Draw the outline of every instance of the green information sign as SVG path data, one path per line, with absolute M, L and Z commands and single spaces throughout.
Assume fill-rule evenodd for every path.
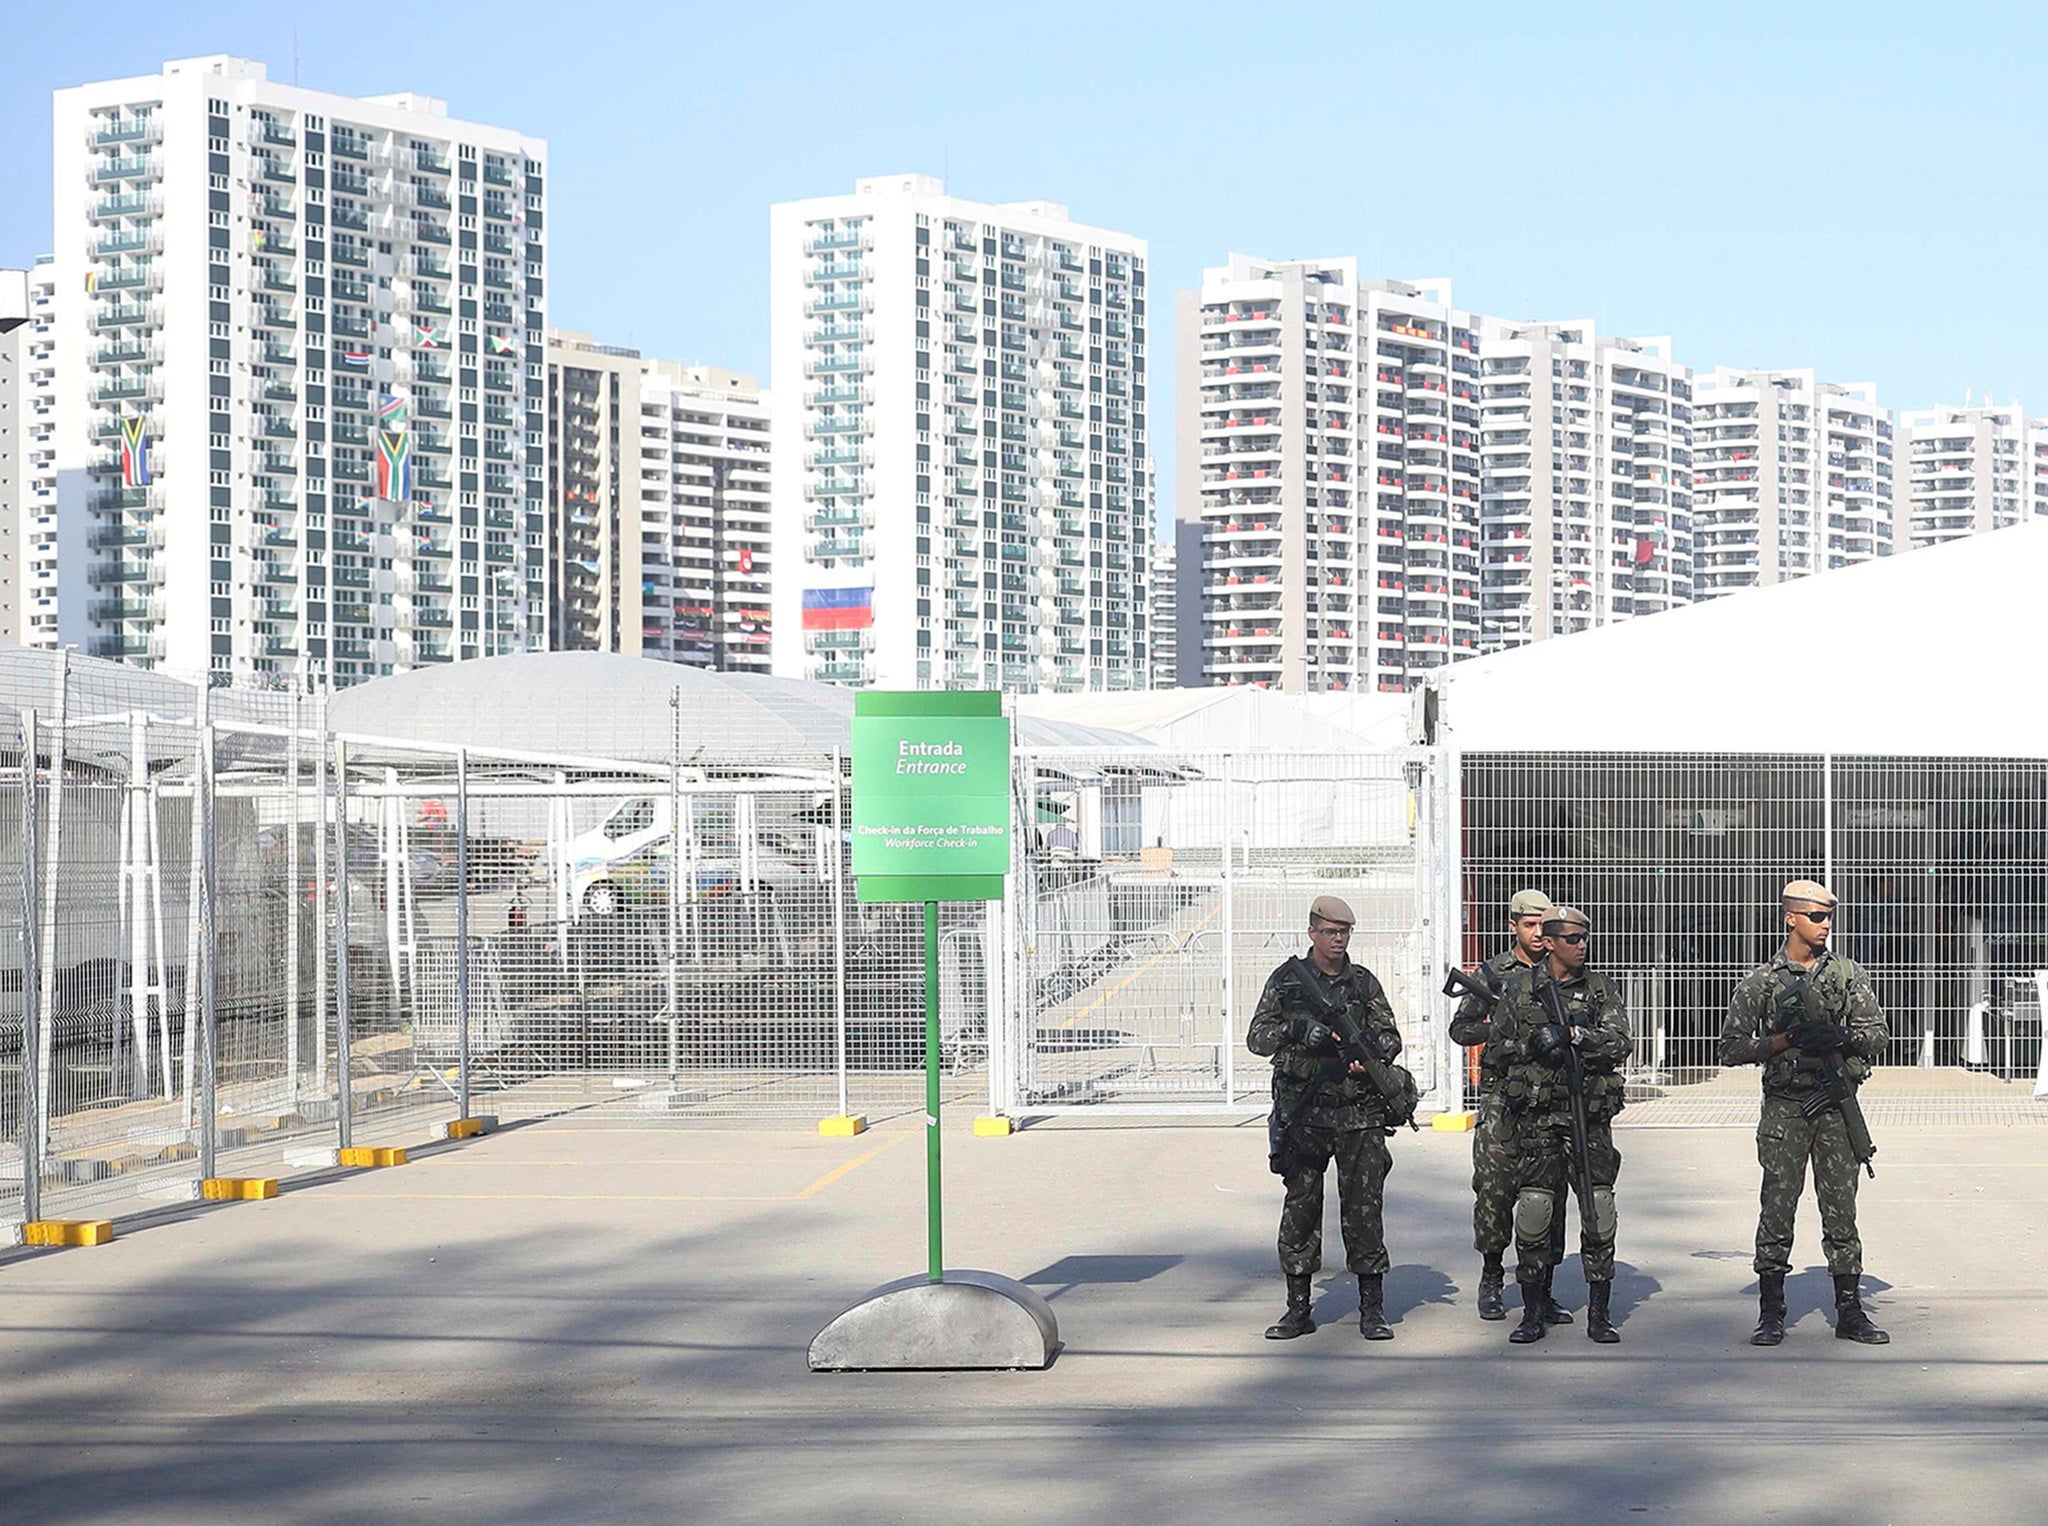
M 996 691 L 858 692 L 852 729 L 852 864 L 859 902 L 922 902 L 924 923 L 928 1277 L 934 1283 L 944 1281 L 940 1130 L 940 1005 L 939 906 L 942 901 L 1001 900 L 1010 851 L 1010 730 Z
M 1010 858 L 1010 727 L 995 692 L 902 693 L 865 691 L 857 695 L 852 731 L 852 866 L 861 902 L 914 902 L 1000 899 Z

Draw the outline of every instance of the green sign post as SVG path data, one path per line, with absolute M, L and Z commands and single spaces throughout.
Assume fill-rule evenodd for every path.
M 940 1036 L 939 905 L 942 901 L 1001 900 L 1010 854 L 1010 728 L 995 691 L 915 693 L 865 691 L 857 694 L 852 733 L 852 864 L 860 903 L 921 902 L 924 906 L 926 1115 L 929 1279 L 943 1279 L 940 1106 Z
M 994 692 L 858 693 L 853 724 L 852 864 L 860 902 L 922 902 L 926 985 L 925 1022 L 928 1272 L 888 1282 L 842 1312 L 813 1339 L 807 1359 L 812 1371 L 877 1370 L 1043 1370 L 1060 1348 L 1058 1320 L 1046 1298 L 1020 1282 L 993 1272 L 945 1267 L 942 1236 L 939 1038 L 940 982 L 938 913 L 941 901 L 1000 900 L 1010 856 L 1011 793 L 1010 728 Z

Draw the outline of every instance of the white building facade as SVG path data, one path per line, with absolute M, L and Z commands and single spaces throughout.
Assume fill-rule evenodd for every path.
M 543 335 L 546 309 L 545 144 L 511 131 L 452 120 L 439 100 L 408 94 L 357 100 L 268 81 L 261 63 L 223 56 L 169 62 L 161 73 L 56 92 L 54 194 L 61 638 L 96 654 L 255 683 L 349 682 L 405 667 L 542 645 L 547 620 Z
M 0 489 L 0 504 L 6 504 L 12 568 L 12 618 L 0 627 L 0 635 L 25 645 L 52 647 L 58 644 L 60 595 L 58 544 L 58 477 L 56 459 L 56 290 L 52 264 L 47 257 L 25 274 L 28 321 L 0 341 L 0 346 L 12 345 L 13 460 Z
M 1899 414 L 1898 528 L 1902 549 L 1918 549 L 2013 524 L 2048 513 L 2048 421 L 2027 419 L 2018 402 L 2003 406 L 1973 405 L 1906 410 Z
M 1180 620 L 1200 622 L 1201 676 L 1183 673 L 1183 682 L 1274 687 L 1290 692 L 1407 690 L 1437 667 L 1476 650 L 1479 636 L 1480 350 L 1477 321 L 1453 305 L 1449 283 L 1361 280 L 1355 260 L 1269 261 L 1234 254 L 1226 265 L 1206 270 L 1199 291 L 1181 294 L 1178 316 L 1177 520 L 1200 528 L 1200 568 L 1183 565 Z
M 551 542 L 555 582 L 549 643 L 552 649 L 609 651 L 731 671 L 768 672 L 772 631 L 768 400 L 751 375 L 643 358 L 634 350 L 600 345 L 585 335 L 551 331 L 548 348 Z
M 21 520 L 27 485 L 26 446 L 27 393 L 24 384 L 27 356 L 32 336 L 29 320 L 27 271 L 0 269 L 0 641 L 20 642 Z
M 1178 666 L 1179 601 L 1177 549 L 1173 535 L 1156 536 L 1148 565 L 1150 614 L 1148 632 L 1151 650 L 1150 688 L 1171 689 L 1180 686 Z
M 1599 335 L 1593 322 L 1517 323 L 1487 319 L 1482 337 L 1481 649 L 1496 651 L 1685 604 L 1692 600 L 1691 372 L 1673 359 L 1669 337 L 1634 339 Z
M 1057 203 L 980 204 L 950 196 L 934 177 L 908 175 L 860 180 L 852 194 L 775 205 L 771 214 L 772 431 L 779 457 L 773 480 L 775 673 L 830 682 L 914 689 L 999 687 L 1016 691 L 1144 688 L 1152 661 L 1147 609 L 1152 503 L 1146 431 L 1147 245 L 1132 235 L 1075 223 Z
M 1894 418 L 1870 385 L 1821 382 L 1812 370 L 1741 370 L 1719 367 L 1696 378 L 1694 389 L 1694 597 L 1704 599 L 1887 557 L 1895 548 Z

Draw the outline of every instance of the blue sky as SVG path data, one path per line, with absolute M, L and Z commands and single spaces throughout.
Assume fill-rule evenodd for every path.
M 1452 276 L 1461 305 L 1517 317 L 1593 317 L 1611 332 L 1670 333 L 1685 363 L 1816 367 L 1833 380 L 1873 380 L 1894 407 L 1960 400 L 1966 388 L 2048 413 L 2042 62 L 2048 13 L 2019 5 L 1225 5 L 545 5 L 522 0 L 409 7 L 380 22 L 368 10 L 271 2 L 137 6 L 120 20 L 57 5 L 12 5 L 0 116 L 0 264 L 25 264 L 49 242 L 49 91 L 62 85 L 153 70 L 166 58 L 228 50 L 267 61 L 274 76 L 303 84 L 353 95 L 414 88 L 447 98 L 454 114 L 546 136 L 552 158 L 552 320 L 652 354 L 763 371 L 767 361 L 766 234 L 769 202 L 847 189 L 857 176 L 913 169 L 945 174 L 956 194 L 993 201 L 1043 197 L 1151 241 L 1155 439 L 1165 496 L 1171 475 L 1170 295 L 1233 249 L 1279 257 L 1357 254 L 1376 274 Z

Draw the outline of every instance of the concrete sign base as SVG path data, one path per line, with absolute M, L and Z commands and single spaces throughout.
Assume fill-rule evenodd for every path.
M 883 1285 L 843 1312 L 820 1332 L 810 1346 L 808 1362 L 811 1371 L 1045 1369 L 1060 1348 L 1056 1316 L 1044 1296 L 1011 1278 L 978 1270 L 946 1270 L 940 1283 L 920 1274 Z

